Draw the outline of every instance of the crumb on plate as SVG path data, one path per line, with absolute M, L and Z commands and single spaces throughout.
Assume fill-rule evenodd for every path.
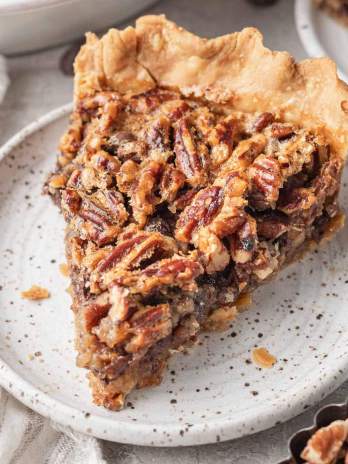
M 251 356 L 253 363 L 262 368 L 270 368 L 275 364 L 277 360 L 276 357 L 269 353 L 269 352 L 266 348 L 262 347 L 258 347 L 253 350 Z
M 252 298 L 250 293 L 249 292 L 245 292 L 245 293 L 240 294 L 235 303 L 236 306 L 239 312 L 240 312 L 246 309 L 250 306 L 252 302 Z
M 50 297 L 50 292 L 45 288 L 35 285 L 31 285 L 33 286 L 29 289 L 25 291 L 21 292 L 21 297 L 25 299 L 34 300 L 38 300 L 45 299 Z
M 68 277 L 69 275 L 69 268 L 67 264 L 65 263 L 61 263 L 59 266 L 60 273 L 65 277 Z

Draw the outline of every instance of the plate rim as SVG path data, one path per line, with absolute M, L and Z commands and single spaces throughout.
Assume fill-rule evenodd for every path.
M 295 22 L 298 34 L 301 41 L 302 45 L 309 56 L 316 58 L 329 56 L 327 52 L 322 45 L 313 25 L 313 19 L 312 19 L 315 9 L 312 0 L 295 0 L 294 10 L 295 16 Z M 348 82 L 348 75 L 336 64 L 339 77 L 346 82 Z
M 30 382 L 26 380 L 6 363 L 0 355 L 0 385 L 22 403 L 31 409 L 55 422 L 82 433 L 111 441 L 135 445 L 166 447 L 199 445 L 234 439 L 261 431 L 288 420 L 303 412 L 303 403 L 313 406 L 321 399 L 329 394 L 346 380 L 348 376 L 348 360 L 339 359 L 333 368 L 329 369 L 326 378 L 320 382 L 320 388 L 316 388 L 316 382 L 303 386 L 301 394 L 294 401 L 290 409 L 282 395 L 275 399 L 271 409 L 267 405 L 252 409 L 243 419 L 243 431 L 238 428 L 238 422 L 223 417 L 193 425 L 189 432 L 181 435 L 182 424 L 178 422 L 174 424 L 156 425 L 157 433 L 153 433 L 153 425 L 143 423 L 118 421 L 115 412 L 115 417 L 104 417 L 91 413 L 87 420 L 84 411 L 68 405 L 61 400 L 52 398 L 49 394 L 43 392 Z M 72 108 L 72 103 L 68 103 L 42 116 L 23 128 L 5 143 L 0 149 L 0 162 L 28 137 L 60 118 L 69 114 Z M 170 432 L 171 442 L 163 433 Z

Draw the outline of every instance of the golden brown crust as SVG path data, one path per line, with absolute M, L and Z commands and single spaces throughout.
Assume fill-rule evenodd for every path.
M 143 92 L 153 87 L 154 81 L 143 66 L 137 62 L 137 38 L 135 28 L 129 27 L 122 31 L 112 29 L 99 40 L 93 33 L 86 33 L 86 43 L 81 49 L 75 63 L 75 86 L 77 93 L 93 93 L 97 90 L 102 90 L 105 85 L 124 94 L 135 94 Z
M 344 157 L 348 147 L 348 115 L 345 109 L 348 99 L 348 86 L 337 78 L 336 65 L 328 58 L 305 60 L 297 64 L 287 52 L 274 52 L 264 47 L 261 33 L 253 28 L 247 28 L 239 32 L 212 39 L 201 38 L 179 27 L 162 16 L 146 16 L 137 20 L 135 28 L 129 27 L 122 31 L 112 29 L 99 40 L 94 34 L 87 34 L 87 42 L 78 55 L 75 64 L 75 95 L 80 96 L 107 88 L 126 94 L 138 94 L 157 85 L 176 87 L 185 95 L 195 95 L 219 102 L 231 102 L 235 109 L 246 111 L 276 111 L 283 119 L 308 125 L 324 125 L 328 130 L 337 148 Z

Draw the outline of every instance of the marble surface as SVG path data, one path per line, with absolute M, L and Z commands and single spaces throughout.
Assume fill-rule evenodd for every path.
M 164 13 L 171 19 L 201 35 L 209 37 L 240 29 L 245 26 L 256 26 L 263 31 L 266 45 L 274 49 L 290 51 L 297 59 L 304 59 L 306 55 L 298 38 L 294 22 L 293 0 L 279 0 L 277 4 L 268 8 L 254 7 L 245 0 L 162 0 L 147 12 Z M 179 448 L 152 448 L 121 445 L 106 442 L 103 444 L 105 456 L 113 463 L 122 464 L 209 464 L 214 462 L 218 464 L 273 464 L 287 456 L 287 441 L 290 435 L 299 428 L 311 424 L 314 413 L 317 408 L 312 408 L 290 421 L 258 434 L 232 441 L 206 446 Z M 3 103 L 0 107 L 0 145 L 21 128 L 34 119 L 50 110 L 71 100 L 72 90 L 72 79 L 60 72 L 59 61 L 67 46 L 24 56 L 9 58 L 8 63 L 11 85 Z M 348 381 L 322 403 L 343 401 L 346 397 L 348 386 Z

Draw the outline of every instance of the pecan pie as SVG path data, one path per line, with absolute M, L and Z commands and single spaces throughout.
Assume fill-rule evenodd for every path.
M 76 59 L 74 110 L 68 130 L 61 140 L 57 168 L 47 181 L 46 190 L 60 207 L 66 220 L 66 251 L 72 284 L 73 310 L 75 314 L 78 366 L 89 368 L 89 379 L 95 403 L 111 409 L 121 409 L 130 390 L 160 383 L 170 354 L 192 345 L 201 330 L 227 329 L 252 290 L 270 278 L 311 244 L 334 232 L 343 220 L 336 201 L 344 155 L 348 143 L 347 87 L 337 79 L 335 65 L 329 59 L 307 60 L 297 65 L 287 53 L 273 52 L 263 47 L 261 34 L 252 28 L 211 40 L 199 38 L 159 16 L 148 16 L 138 19 L 136 26 L 120 31 L 113 29 L 100 39 L 90 33 Z
M 324 10 L 328 13 L 333 17 L 348 27 L 348 0 L 313 0 L 316 6 Z

